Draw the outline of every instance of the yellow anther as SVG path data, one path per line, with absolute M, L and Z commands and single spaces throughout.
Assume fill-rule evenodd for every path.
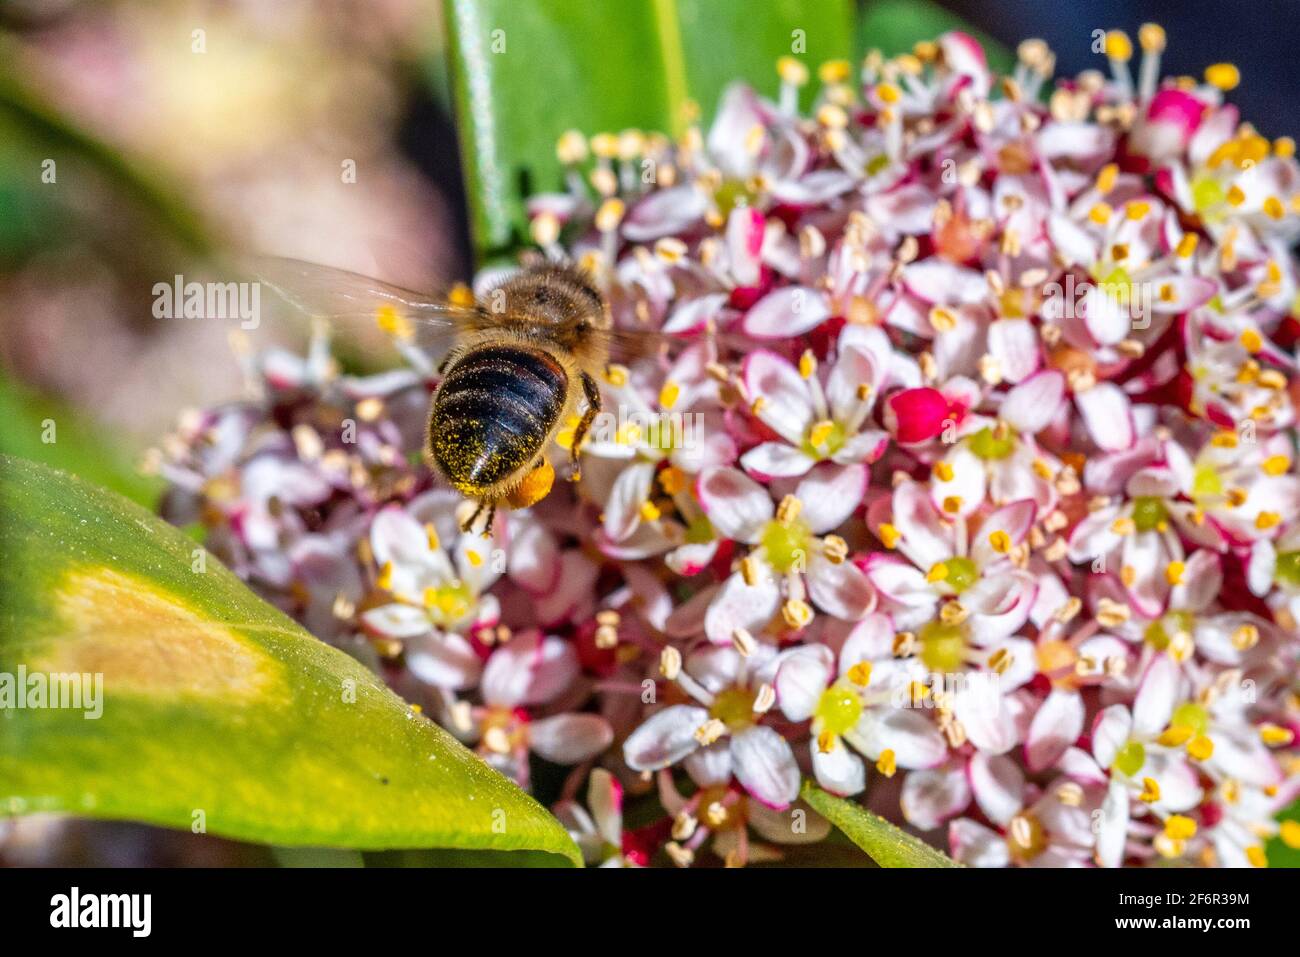
M 414 335 L 414 328 L 410 320 L 399 313 L 396 307 L 390 304 L 386 304 L 379 307 L 376 312 L 376 322 L 379 328 L 388 335 L 402 339 L 411 339 Z
M 1265 214 L 1276 220 L 1282 219 L 1286 214 L 1286 207 L 1278 196 L 1269 196 L 1263 201 L 1262 208 Z
M 581 132 L 571 129 L 560 136 L 557 142 L 556 152 L 557 157 L 562 164 L 568 165 L 582 163 L 588 158 L 588 147 L 586 139 Z
M 1121 567 L 1120 574 L 1121 581 L 1125 586 L 1131 588 L 1136 581 L 1137 575 L 1136 569 L 1131 565 L 1125 565 Z
M 1187 743 L 1195 733 L 1195 729 L 1186 725 L 1171 725 L 1158 736 L 1157 741 L 1160 745 L 1168 747 L 1179 747 Z
M 628 369 L 620 365 L 609 365 L 605 371 L 604 377 L 607 383 L 617 388 L 625 386 L 628 381 Z
M 954 479 L 955 472 L 951 464 L 945 461 L 940 461 L 933 466 L 933 473 L 941 482 L 950 482 Z
M 782 607 L 782 618 L 791 629 L 801 629 L 810 624 L 814 616 L 812 609 L 806 602 L 798 599 L 788 599 Z
M 1103 167 L 1097 176 L 1096 187 L 1099 193 L 1103 195 L 1108 194 L 1115 186 L 1119 173 L 1119 168 L 1117 164 L 1111 163 Z
M 884 103 L 889 104 L 896 104 L 901 98 L 901 94 L 898 88 L 892 84 L 888 83 L 881 83 L 876 86 L 875 91 L 880 100 Z
M 823 730 L 818 734 L 817 743 L 819 752 L 823 754 L 829 753 L 834 750 L 837 740 L 837 736 L 832 732 L 828 730 Z
M 1246 623 L 1234 630 L 1231 639 L 1232 646 L 1239 651 L 1246 651 L 1256 646 L 1260 638 L 1260 633 L 1257 625 Z
M 475 550 L 470 549 L 466 551 L 466 557 L 471 566 L 475 568 L 481 567 L 483 563 L 483 558 L 481 554 Z
M 813 424 L 809 433 L 809 443 L 814 449 L 823 446 L 832 435 L 835 427 L 834 423 L 829 420 L 822 420 Z
M 1240 187 L 1235 184 L 1229 188 L 1226 197 L 1227 201 L 1231 206 L 1236 207 L 1242 205 L 1246 199 L 1246 194 Z
M 1240 73 L 1237 67 L 1230 63 L 1218 63 L 1205 68 L 1204 76 L 1207 83 L 1223 91 L 1230 91 L 1240 84 Z
M 956 513 L 961 510 L 963 503 L 963 499 L 959 496 L 948 496 L 943 499 L 942 506 L 944 511 L 950 513 Z
M 1184 574 L 1186 570 L 1186 566 L 1184 562 L 1175 560 L 1170 562 L 1167 566 L 1165 572 L 1165 576 L 1168 583 L 1172 586 L 1176 586 L 1182 583 Z
M 1279 837 L 1286 846 L 1293 849 L 1300 849 L 1300 821 L 1290 820 L 1285 820 L 1280 823 L 1279 832 Z
M 1260 530 L 1267 530 L 1276 527 L 1281 521 L 1281 517 L 1278 513 L 1269 511 L 1263 511 L 1258 514 L 1255 523 L 1256 528 Z
M 641 504 L 638 511 L 641 519 L 646 522 L 653 522 L 658 520 L 661 516 L 660 509 L 652 502 L 648 500 Z
M 1194 837 L 1197 831 L 1197 824 L 1193 819 L 1183 815 L 1173 814 L 1165 822 L 1164 833 L 1170 838 L 1176 840 L 1185 840 Z
M 1247 847 L 1245 853 L 1251 865 L 1257 868 L 1268 868 L 1268 863 L 1267 856 L 1262 846 L 1258 845 L 1252 845 Z
M 851 75 L 852 67 L 849 61 L 845 59 L 833 59 L 821 63 L 818 69 L 818 79 L 825 84 L 845 83 Z
M 758 584 L 760 579 L 758 561 L 752 556 L 748 556 L 740 562 L 740 570 L 743 580 L 747 586 L 752 587 Z
M 1011 537 L 1006 531 L 999 529 L 989 534 L 989 541 L 992 548 L 999 554 L 1005 554 L 1010 551 L 1012 544 Z
M 1188 233 L 1182 236 L 1177 246 L 1176 252 L 1179 257 L 1186 259 L 1193 255 L 1198 245 L 1199 238 L 1196 234 Z
M 1149 776 L 1142 779 L 1143 789 L 1138 798 L 1146 803 L 1154 803 L 1160 799 L 1160 788 L 1158 782 Z
M 1166 33 L 1160 25 L 1153 23 L 1145 23 L 1139 29 L 1138 34 L 1139 44 L 1144 51 L 1154 53 L 1162 52 L 1166 45 Z
M 929 313 L 929 320 L 933 328 L 938 332 L 949 332 L 957 327 L 957 317 L 950 310 L 940 306 L 933 306 Z
M 426 523 L 424 528 L 429 549 L 436 552 L 441 546 L 439 537 L 435 527 L 432 523 Z
M 848 126 L 849 118 L 845 110 L 837 104 L 825 103 L 818 110 L 816 116 L 818 123 L 829 129 L 842 130 Z
M 556 242 L 560 236 L 561 228 L 560 219 L 553 213 L 546 210 L 535 215 L 530 223 L 530 233 L 534 242 L 540 246 L 547 246 Z
M 801 377 L 806 380 L 811 378 L 816 373 L 817 367 L 817 361 L 813 353 L 809 350 L 805 350 L 800 357 L 798 366 Z
M 678 400 L 681 392 L 680 387 L 677 383 L 670 379 L 665 382 L 660 391 L 658 399 L 660 407 L 665 410 L 670 410 L 674 407 Z
M 876 768 L 878 772 L 888 778 L 891 778 L 895 775 L 897 768 L 895 752 L 891 749 L 886 748 L 882 751 L 876 764 Z
M 872 672 L 872 664 L 868 661 L 859 661 L 849 668 L 846 675 L 852 683 L 861 687 L 865 687 L 869 684 Z
M 1186 748 L 1187 754 L 1193 759 L 1197 761 L 1204 761 L 1209 759 L 1213 755 L 1214 749 L 1213 741 L 1207 736 L 1200 734 L 1187 743 Z
M 382 566 L 376 580 L 376 585 L 381 589 L 386 591 L 391 589 L 394 567 L 392 561 L 387 561 Z
M 1104 45 L 1105 53 L 1109 59 L 1124 62 L 1130 60 L 1133 52 L 1131 42 L 1127 34 L 1119 30 L 1112 30 L 1107 32 Z
M 1295 156 L 1296 152 L 1296 143 L 1294 139 L 1288 136 L 1283 136 L 1274 141 L 1273 148 L 1275 155 L 1282 159 L 1289 159 Z
M 1136 523 L 1130 516 L 1120 516 L 1113 521 L 1111 525 L 1111 531 L 1116 534 L 1122 536 L 1133 534 L 1136 530 Z
M 1125 214 L 1127 219 L 1131 221 L 1137 221 L 1143 219 L 1150 213 L 1151 207 L 1148 202 L 1139 200 L 1134 200 L 1127 203 L 1125 207 Z
M 1241 345 L 1249 352 L 1253 354 L 1259 352 L 1263 347 L 1264 343 L 1261 334 L 1256 330 L 1252 328 L 1247 328 L 1242 331 L 1239 338 Z
M 794 56 L 786 55 L 778 58 L 776 68 L 781 82 L 796 86 L 803 86 L 808 82 L 810 74 L 808 69 L 804 63 Z
M 1262 468 L 1265 473 L 1271 476 L 1278 476 L 1283 474 L 1290 468 L 1290 460 L 1284 453 L 1268 457 L 1262 464 Z
M 1118 262 L 1125 260 L 1129 254 L 1129 248 L 1127 244 L 1119 243 L 1113 244 L 1110 251 L 1112 259 Z
M 879 537 L 882 543 L 888 549 L 895 549 L 902 536 L 893 524 L 885 523 L 880 526 L 879 533 Z
M 946 580 L 949 574 L 948 566 L 943 562 L 936 562 L 930 569 L 926 576 L 927 582 L 934 583 Z
M 1260 740 L 1269 747 L 1282 747 L 1289 746 L 1294 740 L 1294 734 L 1290 729 L 1271 723 L 1266 723 L 1260 727 Z
M 1109 204 L 1102 202 L 1098 202 L 1091 207 L 1088 213 L 1088 218 L 1094 223 L 1098 225 L 1105 225 L 1109 220 L 1113 212 L 1112 208 Z
M 668 466 L 659 472 L 657 478 L 660 485 L 667 495 L 675 495 L 686 487 L 687 481 L 685 473 L 673 466 Z
M 595 225 L 600 232 L 610 232 L 617 229 L 623 218 L 625 211 L 625 205 L 620 199 L 611 197 L 602 203 L 595 216 Z

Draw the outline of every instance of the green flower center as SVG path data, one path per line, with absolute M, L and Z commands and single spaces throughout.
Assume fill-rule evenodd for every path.
M 1014 450 L 1016 446 L 1016 434 L 1009 429 L 1004 437 L 999 438 L 991 428 L 987 427 L 969 437 L 969 448 L 978 457 L 985 460 L 999 460 L 1007 458 Z
M 745 180 L 729 179 L 723 182 L 714 193 L 714 199 L 722 216 L 727 217 L 732 210 L 738 206 L 753 206 L 758 199 L 758 195 Z
M 774 520 L 768 523 L 763 532 L 760 541 L 765 550 L 768 561 L 778 572 L 785 573 L 806 567 L 812 535 L 809 526 L 801 520 L 796 519 L 787 523 Z
M 1170 725 L 1174 727 L 1183 727 L 1192 729 L 1194 738 L 1205 734 L 1209 724 L 1208 712 L 1202 705 L 1189 701 L 1176 708 L 1170 720 Z
M 880 172 L 889 166 L 890 161 L 887 154 L 881 153 L 874 156 L 865 164 L 865 171 L 867 176 L 873 176 Z
M 715 530 L 706 516 L 700 515 L 691 521 L 686 530 L 686 541 L 691 544 L 705 544 L 713 540 L 715 536 Z
M 1168 513 L 1161 499 L 1154 496 L 1142 496 L 1134 500 L 1132 517 L 1138 531 L 1147 532 L 1159 529 L 1167 521 Z
M 1129 777 L 1133 776 L 1141 769 L 1145 762 L 1145 749 L 1142 743 L 1135 741 L 1129 741 L 1118 752 L 1113 763 L 1112 768 Z
M 1300 550 L 1278 554 L 1276 561 L 1275 576 L 1278 581 L 1300 588 Z
M 954 557 L 947 559 L 943 563 L 947 570 L 947 574 L 944 580 L 953 590 L 959 594 L 975 583 L 979 578 L 979 570 L 975 563 L 972 559 L 964 557 Z
M 1217 470 L 1210 465 L 1200 465 L 1195 468 L 1193 477 L 1192 494 L 1193 498 L 1215 497 L 1223 494 L 1223 481 Z
M 965 634 L 961 625 L 932 621 L 920 629 L 919 638 L 921 645 L 921 659 L 933 672 L 950 673 L 958 670 L 964 662 Z
M 1191 634 L 1194 626 L 1194 617 L 1189 611 L 1171 611 L 1162 617 L 1151 622 L 1144 631 L 1144 640 L 1159 651 L 1164 651 L 1174 636 L 1181 632 Z
M 810 457 L 816 459 L 821 459 L 832 455 L 844 446 L 847 432 L 842 424 L 829 420 L 815 424 L 810 430 L 808 435 L 801 444 L 800 449 Z
M 836 735 L 841 735 L 850 730 L 856 725 L 863 711 L 863 704 L 858 692 L 842 683 L 836 683 L 823 692 L 814 711 L 815 717 L 820 720 L 822 729 Z
M 1219 206 L 1226 201 L 1226 193 L 1221 183 L 1216 179 L 1207 175 L 1203 175 L 1194 178 L 1190 185 L 1194 208 L 1199 214 Z
M 1094 277 L 1100 290 L 1122 305 L 1126 305 L 1135 301 L 1134 290 L 1134 284 L 1130 273 L 1122 267 L 1116 266 L 1101 276 L 1101 265 L 1094 272 Z
M 710 708 L 710 715 L 724 723 L 730 729 L 734 731 L 749 726 L 753 720 L 753 709 L 756 693 L 744 687 L 731 687 L 719 692 Z

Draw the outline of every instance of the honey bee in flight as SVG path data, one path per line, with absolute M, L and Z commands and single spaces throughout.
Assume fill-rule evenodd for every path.
M 544 452 L 562 424 L 581 409 L 570 452 L 570 480 L 579 478 L 579 448 L 602 406 L 597 377 L 606 370 L 613 335 L 609 309 L 588 273 L 574 265 L 548 263 L 528 266 L 501 282 L 480 300 L 454 302 L 411 292 L 353 273 L 291 260 L 258 260 L 252 271 L 294 307 L 317 320 L 377 320 L 387 331 L 408 335 L 419 330 L 426 342 L 447 347 L 437 368 L 442 379 L 433 395 L 424 450 L 427 460 L 454 488 L 478 504 L 462 528 L 469 530 L 486 509 L 484 535 L 490 531 L 497 507 L 524 508 L 544 498 L 551 490 L 555 472 Z

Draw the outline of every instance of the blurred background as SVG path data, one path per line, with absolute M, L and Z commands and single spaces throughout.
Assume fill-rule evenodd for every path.
M 468 275 L 472 266 L 462 178 L 447 76 L 441 0 L 0 0 L 0 450 L 66 468 L 152 507 L 160 486 L 136 468 L 142 453 L 173 425 L 180 410 L 232 398 L 243 385 L 222 324 L 162 322 L 152 317 L 153 286 L 217 250 L 250 249 L 351 269 L 410 287 L 430 289 Z M 1008 62 L 1005 52 L 1025 37 L 1042 36 L 1057 54 L 1059 74 L 1105 65 L 1089 50 L 1093 30 L 1159 21 L 1170 35 L 1165 72 L 1198 74 L 1210 62 L 1238 63 L 1245 81 L 1233 98 L 1269 137 L 1300 132 L 1300 87 L 1291 55 L 1300 1 L 1127 0 L 944 0 L 940 3 L 863 0 L 858 54 L 876 44 L 870 23 L 916 22 L 918 38 L 961 20 Z M 198 865 L 360 862 L 357 855 L 280 852 L 133 825 L 63 821 L 40 816 L 0 822 L 0 864 Z M 49 421 L 57 426 L 57 441 L 47 442 Z

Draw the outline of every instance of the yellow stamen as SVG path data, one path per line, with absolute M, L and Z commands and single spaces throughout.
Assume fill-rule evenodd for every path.
M 1167 582 L 1172 586 L 1181 585 L 1186 567 L 1185 563 L 1181 561 L 1171 561 L 1167 566 L 1165 572 Z
M 897 768 L 895 752 L 891 749 L 884 749 L 881 754 L 876 764 L 877 771 L 889 779 L 895 775 Z
M 949 574 L 949 570 L 946 564 L 942 562 L 938 562 L 933 565 L 926 576 L 927 582 L 934 583 L 946 580 Z
M 934 475 L 942 482 L 951 482 L 954 477 L 954 470 L 951 464 L 945 461 L 939 461 L 933 468 Z
M 861 687 L 865 687 L 869 684 L 872 671 L 872 664 L 868 661 L 860 661 L 849 668 L 846 674 L 850 681 Z
M 901 533 L 891 524 L 885 523 L 880 526 L 879 533 L 879 537 L 882 543 L 888 549 L 894 549 L 901 538 Z
M 989 534 L 989 541 L 994 551 L 1000 554 L 1005 554 L 1010 551 L 1012 543 L 1009 534 L 1005 531 L 999 529 Z
M 660 407 L 666 410 L 671 410 L 679 399 L 681 390 L 677 383 L 670 379 L 665 382 L 659 393 L 659 403 Z
M 1204 72 L 1206 82 L 1223 91 L 1229 91 L 1235 88 L 1240 82 L 1240 73 L 1237 67 L 1230 63 L 1218 63 L 1207 67 Z
M 1118 30 L 1112 30 L 1106 33 L 1104 47 L 1106 56 L 1111 60 L 1126 62 L 1131 59 L 1133 51 L 1131 41 L 1125 32 Z
M 1173 814 L 1165 822 L 1164 833 L 1173 840 L 1185 840 L 1194 837 L 1197 831 L 1197 825 L 1194 819 L 1178 814 Z
M 1146 803 L 1154 803 L 1160 799 L 1160 789 L 1156 780 L 1149 777 L 1144 777 L 1142 781 L 1143 789 L 1138 798 Z
M 1200 735 L 1191 740 L 1186 747 L 1187 752 L 1190 757 L 1197 761 L 1204 761 L 1209 759 L 1213 755 L 1214 749 L 1213 741 L 1209 737 L 1204 735 Z

